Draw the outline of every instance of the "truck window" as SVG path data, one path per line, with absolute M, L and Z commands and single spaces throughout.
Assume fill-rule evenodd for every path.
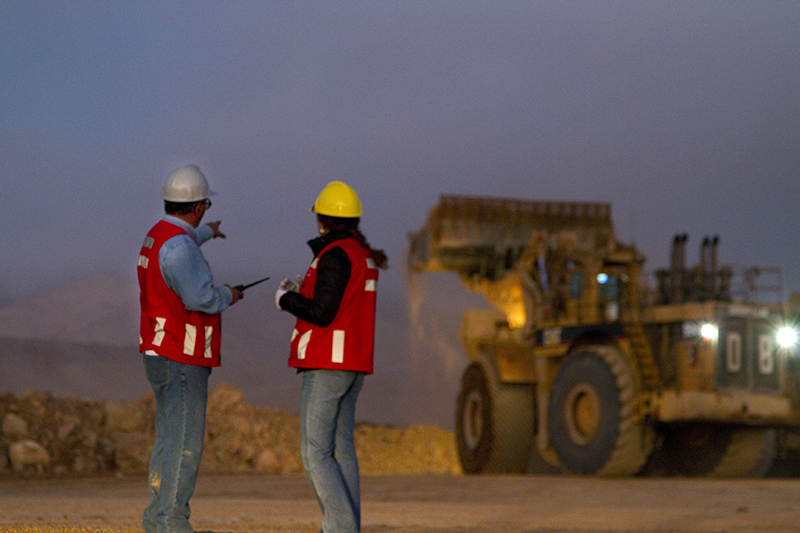
M 618 276 L 602 273 L 598 275 L 598 282 L 600 286 L 600 298 L 604 301 L 615 301 L 620 299 L 620 280 Z
M 582 272 L 572 272 L 570 278 L 570 299 L 575 300 L 580 298 L 583 279 L 583 275 Z

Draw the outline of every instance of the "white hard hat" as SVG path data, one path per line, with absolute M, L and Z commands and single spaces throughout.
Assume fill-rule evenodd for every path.
M 209 184 L 197 165 L 185 165 L 172 172 L 168 177 L 162 189 L 162 196 L 164 200 L 181 203 L 198 201 L 205 199 L 214 194 L 210 189 Z

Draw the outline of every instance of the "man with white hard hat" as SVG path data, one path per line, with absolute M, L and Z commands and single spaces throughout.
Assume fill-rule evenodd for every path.
M 149 467 L 149 504 L 142 515 L 145 533 L 191 532 L 189 500 L 193 493 L 203 448 L 209 376 L 212 368 L 220 365 L 220 313 L 243 297 L 242 291 L 228 285 L 215 286 L 210 268 L 199 247 L 209 239 L 226 236 L 219 231 L 220 220 L 199 226 L 206 210 L 211 207 L 209 184 L 197 165 L 184 165 L 170 174 L 162 189 L 166 215 L 148 232 L 141 249 L 137 269 L 140 288 L 141 321 L 140 326 L 140 350 L 144 355 L 145 370 L 155 395 L 156 407 L 156 436 Z

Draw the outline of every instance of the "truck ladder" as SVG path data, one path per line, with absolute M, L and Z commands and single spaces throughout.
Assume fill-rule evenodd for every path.
M 624 321 L 623 328 L 630 342 L 634 359 L 640 370 L 642 386 L 644 390 L 651 391 L 658 390 L 660 386 L 659 373 L 658 368 L 655 362 L 653 351 L 645 332 L 640 321 Z

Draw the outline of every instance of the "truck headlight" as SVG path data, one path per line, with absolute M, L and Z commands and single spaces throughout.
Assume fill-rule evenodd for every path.
M 718 339 L 718 328 L 714 324 L 706 323 L 701 326 L 700 332 L 703 338 L 707 341 L 712 341 Z
M 798 341 L 798 335 L 797 331 L 793 328 L 789 327 L 783 327 L 778 330 L 777 335 L 777 340 L 780 346 L 784 348 L 788 348 L 792 347 L 796 345 Z

